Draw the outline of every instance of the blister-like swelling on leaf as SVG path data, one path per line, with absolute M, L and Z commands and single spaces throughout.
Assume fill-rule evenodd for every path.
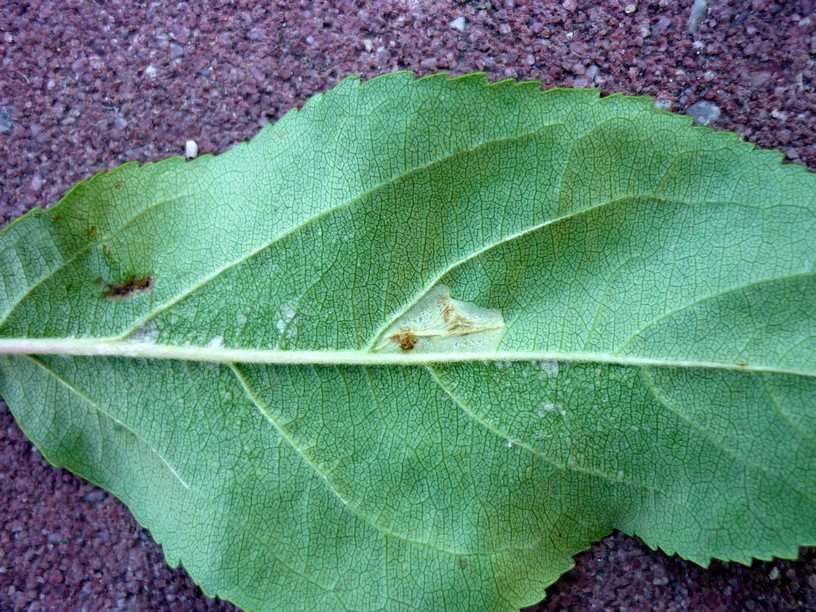
M 454 299 L 450 295 L 449 288 L 444 285 L 437 285 L 429 290 L 404 314 L 393 322 L 378 341 L 375 350 L 384 352 L 413 351 L 420 353 L 449 353 L 479 351 L 495 351 L 505 326 L 501 313 Z
M 203 589 L 251 610 L 513 609 L 542 600 L 545 588 L 571 567 L 573 555 L 616 528 L 696 562 L 796 557 L 799 547 L 816 543 L 816 178 L 727 134 L 690 126 L 690 119 L 656 111 L 651 100 L 506 82 L 488 86 L 482 76 L 423 78 L 399 73 L 366 82 L 347 80 L 223 155 L 126 165 L 77 185 L 53 208 L 29 213 L 0 232 L 0 392 L 22 428 L 52 464 L 65 467 L 116 494 L 161 545 L 171 566 L 182 563 Z

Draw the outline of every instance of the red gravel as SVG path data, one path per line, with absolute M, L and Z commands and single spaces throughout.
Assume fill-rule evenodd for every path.
M 712 6 L 695 37 L 685 31 L 692 0 L 526 2 L 514 0 L 343 2 L 306 1 L 90 2 L 83 0 L 4 0 L 0 9 L 0 224 L 39 203 L 52 204 L 73 182 L 128 159 L 148 160 L 181 153 L 186 139 L 196 139 L 202 152 L 219 151 L 254 134 L 258 127 L 349 73 L 370 76 L 402 67 L 425 73 L 443 69 L 458 73 L 484 69 L 491 77 L 539 78 L 545 86 L 595 84 L 603 90 L 653 94 L 680 111 L 703 99 L 716 103 L 722 112 L 716 126 L 735 130 L 754 143 L 783 150 L 789 159 L 816 167 L 816 1 L 708 0 Z M 175 610 L 228 608 L 227 604 L 205 600 L 183 571 L 167 570 L 159 551 L 118 502 L 64 472 L 48 468 L 23 437 L 0 402 L 0 609 L 102 609 Z M 636 540 L 616 534 L 577 558 L 577 568 L 551 589 L 544 609 L 628 609 L 763 610 L 816 609 L 816 550 L 805 551 L 799 562 L 756 563 L 752 568 L 717 563 L 708 571 L 647 549 Z M 458 16 L 466 19 L 464 32 L 449 25 Z

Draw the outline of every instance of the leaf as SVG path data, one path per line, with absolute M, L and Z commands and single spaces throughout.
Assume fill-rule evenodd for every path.
M 126 165 L 77 185 L 53 209 L 33 211 L 3 231 L 0 248 L 0 390 L 22 428 L 47 458 L 116 494 L 163 547 L 170 565 L 182 563 L 203 589 L 250 609 L 513 609 L 538 601 L 579 551 L 616 528 L 695 562 L 796 557 L 799 546 L 816 544 L 816 255 L 816 182 L 813 175 L 723 133 L 690 127 L 688 119 L 657 111 L 650 100 L 559 88 L 541 94 L 536 83 L 486 85 L 482 76 L 419 78 L 401 72 L 362 84 L 349 79 L 222 156 Z

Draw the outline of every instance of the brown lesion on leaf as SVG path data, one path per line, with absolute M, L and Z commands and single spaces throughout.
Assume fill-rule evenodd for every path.
M 389 339 L 397 345 L 401 350 L 406 352 L 414 349 L 419 340 L 419 339 L 411 330 L 407 330 L 391 335 Z
M 114 300 L 125 299 L 136 293 L 142 293 L 152 290 L 154 283 L 153 277 L 149 276 L 132 276 L 127 278 L 124 282 L 108 284 L 106 289 L 101 296 Z
M 96 226 L 90 226 L 87 231 L 88 237 L 92 239 L 96 237 L 97 233 L 97 229 Z
M 379 342 L 374 345 L 374 351 L 413 351 L 418 352 L 487 350 L 495 347 L 504 331 L 504 322 L 501 315 L 498 311 L 486 309 L 452 298 L 447 287 L 440 284 L 432 288 L 413 306 L 381 334 Z
M 461 336 L 479 332 L 489 328 L 481 326 L 459 312 L 456 308 L 452 300 L 448 297 L 441 297 L 438 301 L 441 318 L 444 324 L 448 336 Z

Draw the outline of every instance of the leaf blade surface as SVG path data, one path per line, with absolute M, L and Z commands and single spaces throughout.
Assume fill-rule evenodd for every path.
M 544 588 L 570 567 L 572 556 L 615 528 L 693 560 L 794 557 L 799 546 L 816 543 L 816 341 L 814 257 L 810 238 L 816 231 L 814 176 L 723 134 L 688 127 L 688 120 L 655 111 L 648 100 L 504 83 L 486 87 L 480 77 L 413 79 L 400 73 L 361 85 L 349 80 L 223 156 L 123 167 L 76 186 L 57 206 L 14 222 L 0 238 L 0 392 L 27 434 L 49 459 L 114 492 L 152 532 L 172 564 L 183 563 L 203 589 L 251 609 L 513 609 L 542 599 Z

